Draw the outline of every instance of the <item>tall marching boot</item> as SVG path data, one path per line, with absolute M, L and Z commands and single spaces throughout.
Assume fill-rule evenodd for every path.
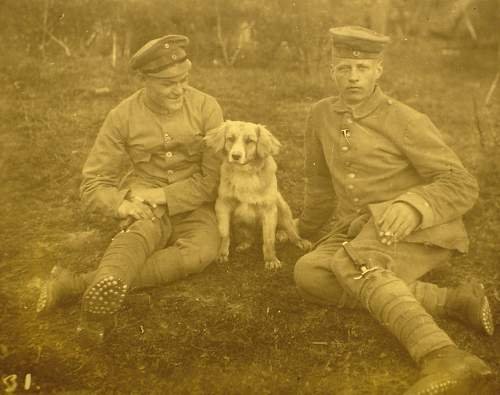
M 93 345 L 102 343 L 115 325 L 115 313 L 119 311 L 135 277 L 144 264 L 148 251 L 148 241 L 139 232 L 119 232 L 113 240 L 104 255 L 94 277 L 84 293 L 82 299 L 81 316 L 77 331 L 79 337 L 82 341 Z
M 478 282 L 473 280 L 455 287 L 441 288 L 434 284 L 425 282 L 417 281 L 408 286 L 417 299 L 432 316 L 436 317 L 447 317 L 455 319 L 480 332 L 491 336 L 494 332 L 494 323 L 488 299 L 485 293 L 484 286 Z
M 337 278 L 344 288 L 353 294 L 375 319 L 390 331 L 408 351 L 413 360 L 422 367 L 420 380 L 408 390 L 407 395 L 454 394 L 471 394 L 479 383 L 487 381 L 492 377 L 492 371 L 484 362 L 475 356 L 460 350 L 443 330 L 437 325 L 432 317 L 417 300 L 407 285 L 391 271 L 382 268 L 365 266 L 357 256 L 357 252 L 350 246 L 344 246 L 345 254 L 340 253 L 336 255 L 331 267 Z
M 95 275 L 95 272 L 80 274 L 75 273 L 68 269 L 55 265 L 52 269 L 49 277 L 41 286 L 36 308 L 37 314 L 41 315 L 50 312 L 56 307 L 76 299 L 83 294 Z

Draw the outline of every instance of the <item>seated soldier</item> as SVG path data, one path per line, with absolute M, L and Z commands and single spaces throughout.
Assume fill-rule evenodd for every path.
M 79 275 L 58 266 L 53 267 L 50 278 L 42 287 L 37 307 L 39 313 L 48 311 L 70 296 L 82 295 L 82 318 L 78 331 L 103 339 L 109 318 L 119 310 L 128 291 L 132 288 L 150 287 L 168 283 L 202 271 L 216 256 L 219 245 L 219 238 L 213 206 L 218 184 L 219 160 L 204 148 L 203 137 L 207 130 L 218 127 L 223 121 L 221 108 L 214 98 L 189 86 L 188 79 L 191 63 L 186 54 L 187 36 L 169 35 L 147 42 L 130 60 L 130 68 L 139 73 L 145 86 L 123 101 L 108 114 L 84 165 L 81 198 L 88 209 L 99 211 L 106 215 L 123 219 L 128 226 L 114 237 L 95 271 Z M 124 176 L 121 172 L 124 160 L 131 160 L 132 171 Z
M 424 394 L 439 393 L 468 394 L 476 391 L 483 380 L 487 382 L 493 373 L 485 362 L 470 353 L 460 350 L 444 331 L 437 326 L 432 316 L 446 316 L 458 319 L 482 333 L 492 335 L 494 330 L 492 316 L 483 286 L 475 280 L 452 289 L 417 280 L 431 270 L 447 262 L 454 252 L 467 252 L 468 242 L 461 216 L 473 206 L 478 194 L 477 184 L 454 153 L 443 141 L 438 131 L 428 117 L 385 95 L 377 84 L 382 72 L 382 52 L 390 38 L 361 27 L 340 27 L 331 29 L 333 40 L 333 60 L 331 74 L 341 96 L 324 98 L 313 106 L 309 115 L 305 139 L 305 160 L 306 182 L 304 208 L 298 223 L 301 237 L 310 237 L 330 219 L 336 202 L 336 221 L 331 232 L 317 243 L 315 249 L 298 260 L 294 274 L 299 291 L 308 300 L 331 306 L 367 309 L 371 315 L 395 335 L 422 369 L 420 380 L 408 390 L 408 394 Z

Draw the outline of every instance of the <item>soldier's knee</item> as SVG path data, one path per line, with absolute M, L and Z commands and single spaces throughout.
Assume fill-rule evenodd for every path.
M 161 226 L 159 221 L 154 221 L 147 219 L 140 219 L 142 220 L 137 220 L 127 229 L 126 233 L 133 233 L 142 236 L 147 239 L 151 239 L 160 237 L 161 233 Z
M 294 270 L 294 278 L 296 286 L 300 289 L 306 290 L 312 287 L 312 277 L 315 269 L 314 266 L 314 261 L 312 258 L 312 254 L 307 254 L 298 259 L 295 265 Z
M 211 263 L 216 259 L 220 242 L 214 238 L 213 240 L 208 240 L 201 244 L 194 243 L 193 241 L 187 240 L 180 240 L 175 244 L 180 248 L 183 259 L 185 272 L 187 275 L 200 273 Z

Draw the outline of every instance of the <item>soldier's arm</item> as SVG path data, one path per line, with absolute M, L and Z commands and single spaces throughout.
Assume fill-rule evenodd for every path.
M 123 202 L 129 190 L 125 189 L 120 190 L 118 187 L 121 177 L 121 172 L 125 163 L 128 159 L 125 149 L 125 140 L 119 127 L 114 113 L 112 110 L 106 118 L 99 132 L 82 170 L 83 178 L 80 188 L 80 195 L 85 208 L 91 211 L 100 211 L 107 215 L 117 217 L 118 216 L 118 209 Z
M 320 141 L 316 133 L 310 113 L 307 120 L 304 145 L 305 149 L 305 182 L 304 203 L 303 210 L 298 222 L 299 234 L 304 237 L 310 237 L 331 219 L 334 207 L 334 191 L 330 173 L 324 155 Z
M 478 196 L 478 186 L 474 177 L 468 172 L 452 149 L 442 140 L 440 133 L 426 115 L 421 115 L 409 121 L 398 142 L 401 148 L 419 174 L 426 180 L 425 184 L 411 189 L 396 199 L 411 205 L 419 211 L 422 217 L 420 228 L 424 228 L 448 222 L 461 216 L 473 206 Z
M 201 161 L 200 172 L 194 174 L 189 178 L 163 187 L 164 194 L 168 210 L 169 215 L 175 215 L 184 212 L 194 210 L 204 203 L 213 202 L 216 198 L 219 181 L 220 166 L 221 162 L 219 156 L 212 151 L 204 146 Z M 222 111 L 216 100 L 208 97 L 202 108 L 204 123 L 204 132 L 217 127 L 223 122 L 223 116 Z

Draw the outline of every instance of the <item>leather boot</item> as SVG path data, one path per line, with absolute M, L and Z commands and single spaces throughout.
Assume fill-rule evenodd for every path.
M 471 281 L 457 287 L 448 289 L 444 309 L 448 316 L 453 317 L 490 336 L 494 335 L 494 323 L 488 299 L 485 293 L 484 285 L 476 281 Z
M 36 308 L 37 314 L 46 314 L 56 307 L 75 299 L 83 294 L 85 290 L 94 276 L 94 272 L 83 274 L 77 274 L 68 269 L 55 265 L 51 270 L 49 278 L 42 284 Z
M 487 389 L 489 383 L 493 377 L 493 373 L 486 363 L 479 358 L 467 352 L 460 350 L 452 345 L 429 353 L 421 361 L 421 370 L 420 379 L 403 394 L 406 395 L 431 395 L 446 394 L 453 395 L 488 394 Z

